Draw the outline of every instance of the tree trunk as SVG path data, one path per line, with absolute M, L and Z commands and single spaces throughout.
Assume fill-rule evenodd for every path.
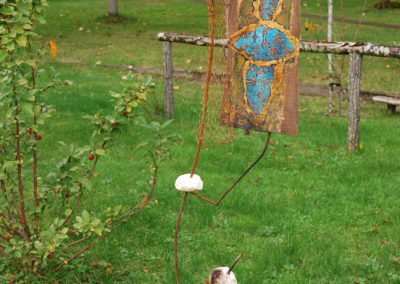
M 329 115 L 331 116 L 333 113 L 333 86 L 331 85 L 333 82 L 333 68 L 332 55 L 330 52 L 328 55 L 328 68 L 330 79 L 329 103 Z M 332 33 L 333 13 L 333 0 L 328 0 L 328 19 L 327 38 L 328 42 L 332 42 Z
M 108 0 L 108 13 L 111 15 L 118 15 L 118 0 Z
M 392 8 L 391 1 L 392 0 L 381 0 L 381 1 L 375 4 L 374 5 L 375 8 L 381 9 Z
M 174 106 L 173 83 L 173 76 L 172 53 L 172 46 L 171 42 L 166 41 L 165 43 L 164 41 L 164 84 L 165 82 L 164 91 L 164 109 L 166 118 L 172 118 L 174 114 Z
M 347 149 L 350 151 L 358 151 L 360 143 L 360 93 L 362 70 L 362 55 L 353 53 L 349 57 L 350 61 L 349 66 L 349 83 L 348 92 L 349 96 L 348 113 L 348 140 Z

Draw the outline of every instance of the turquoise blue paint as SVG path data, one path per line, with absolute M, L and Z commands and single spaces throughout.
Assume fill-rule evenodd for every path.
M 260 8 L 261 16 L 263 20 L 272 20 L 272 17 L 279 4 L 279 0 L 265 0 L 261 2 Z
M 261 25 L 249 33 L 245 33 L 233 44 L 238 50 L 243 51 L 255 61 L 264 61 L 266 62 L 274 60 L 278 60 L 283 58 L 287 56 L 291 53 L 295 51 L 295 47 L 293 45 L 283 32 L 277 29 L 272 29 L 266 26 Z
M 248 100 L 248 104 L 254 113 L 258 114 L 262 111 L 268 100 L 271 94 L 271 89 L 273 84 L 274 78 L 274 72 L 273 67 L 259 67 L 253 64 L 249 64 L 249 69 L 246 75 L 246 82 L 247 90 L 246 95 Z

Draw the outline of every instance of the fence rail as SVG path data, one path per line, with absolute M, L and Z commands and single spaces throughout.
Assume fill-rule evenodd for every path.
M 362 61 L 364 55 L 381 57 L 400 58 L 400 46 L 388 46 L 369 43 L 353 42 L 322 42 L 300 41 L 300 51 L 305 52 L 335 54 L 347 54 L 350 58 L 349 79 L 348 94 L 349 98 L 348 115 L 348 126 L 347 149 L 351 151 L 358 151 L 360 143 L 360 97 L 362 70 Z M 173 117 L 173 91 L 172 84 L 173 76 L 172 53 L 172 43 L 178 43 L 189 44 L 199 46 L 209 46 L 211 43 L 211 38 L 202 36 L 183 35 L 172 33 L 159 33 L 157 36 L 159 41 L 164 41 L 164 70 L 165 92 L 165 113 L 166 117 Z M 214 46 L 228 48 L 228 39 L 215 39 Z
M 371 56 L 384 57 L 400 58 L 400 46 L 393 46 L 379 45 L 370 43 L 352 42 L 323 42 L 301 41 L 300 44 L 300 51 L 303 52 L 324 53 L 339 54 L 347 54 L 354 53 Z M 207 46 L 211 44 L 211 39 L 208 37 L 201 36 L 183 35 L 171 33 L 159 33 L 157 36 L 159 41 L 181 43 L 202 46 Z M 215 46 L 222 47 L 228 47 L 228 39 L 215 39 Z

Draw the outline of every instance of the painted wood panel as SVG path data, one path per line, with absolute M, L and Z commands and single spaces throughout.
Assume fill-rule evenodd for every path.
M 228 7 L 228 21 L 229 47 L 227 57 L 227 79 L 225 85 L 220 121 L 221 125 L 230 126 L 247 129 L 293 135 L 297 135 L 298 74 L 299 41 L 300 25 L 300 0 L 230 0 Z

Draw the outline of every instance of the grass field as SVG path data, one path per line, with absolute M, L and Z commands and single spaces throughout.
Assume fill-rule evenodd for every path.
M 218 208 L 190 196 L 181 226 L 179 259 L 182 283 L 201 283 L 215 267 L 229 265 L 240 251 L 245 254 L 234 270 L 240 283 L 400 283 L 400 264 L 393 259 L 400 256 L 400 173 L 400 114 L 388 115 L 385 106 L 366 101 L 362 103 L 361 137 L 362 149 L 357 153 L 347 153 L 346 148 L 347 121 L 345 116 L 329 118 L 325 115 L 327 106 L 326 99 L 300 96 L 299 137 L 272 135 L 273 143 L 266 157 L 240 184 Z M 52 91 L 48 99 L 49 103 L 56 105 L 58 112 L 46 127 L 43 156 L 49 158 L 58 155 L 57 141 L 81 144 L 87 144 L 89 128 L 80 117 L 94 113 L 100 108 L 111 110 L 108 90 L 119 90 L 122 74 L 119 70 L 96 67 L 95 62 L 111 63 L 162 68 L 161 44 L 156 40 L 157 32 L 165 31 L 192 34 L 206 34 L 207 20 L 204 4 L 187 0 L 157 1 L 119 1 L 124 21 L 115 23 L 106 16 L 106 0 L 79 1 L 53 0 L 50 4 L 48 23 L 39 29 L 45 38 L 56 40 L 60 52 L 55 61 L 45 60 L 44 66 L 53 65 L 63 78 L 73 81 L 73 85 Z M 75 268 L 61 271 L 62 283 L 83 282 L 174 283 L 173 256 L 173 233 L 182 195 L 174 189 L 173 184 L 177 176 L 190 170 L 196 146 L 196 132 L 201 109 L 202 85 L 196 81 L 176 80 L 175 119 L 169 130 L 182 134 L 184 143 L 172 149 L 173 159 L 161 169 L 155 198 L 147 209 L 76 262 Z M 134 149 L 135 145 L 148 138 L 150 132 L 136 126 L 125 133 L 120 133 L 110 155 L 101 160 L 96 172 L 94 192 L 84 197 L 84 205 L 88 210 L 97 211 L 119 203 L 136 204 L 142 199 L 145 188 L 136 182 L 148 179 L 148 163 Z M 204 194 L 214 200 L 248 167 L 261 151 L 266 137 L 264 133 L 253 132 L 245 137 L 242 131 L 236 131 L 236 140 L 230 144 L 203 148 L 197 172 L 205 182 Z M 400 61 L 365 57 L 363 89 L 399 92 Z M 174 62 L 176 67 L 190 69 L 204 68 L 206 49 L 174 45 Z M 326 83 L 325 56 L 301 55 L 301 81 Z M 358 40 L 399 46 L 399 31 L 362 26 Z M 368 21 L 399 23 L 400 10 L 378 11 L 368 7 L 365 12 Z M 147 120 L 163 120 L 162 111 L 154 112 L 156 104 L 162 105 L 162 78 L 156 76 L 156 97 L 148 104 Z M 360 1 L 345 1 L 345 17 L 358 19 L 362 11 Z M 315 1 L 303 1 L 303 12 L 320 13 Z M 113 273 L 88 264 L 102 259 L 111 265 Z M 352 40 L 355 25 L 347 25 L 347 40 Z M 311 39 L 318 35 L 302 32 L 302 38 Z M 45 171 L 52 164 L 46 164 L 40 170 Z M 340 8 L 335 6 L 335 13 L 340 14 Z M 65 63 L 86 63 L 81 65 Z

